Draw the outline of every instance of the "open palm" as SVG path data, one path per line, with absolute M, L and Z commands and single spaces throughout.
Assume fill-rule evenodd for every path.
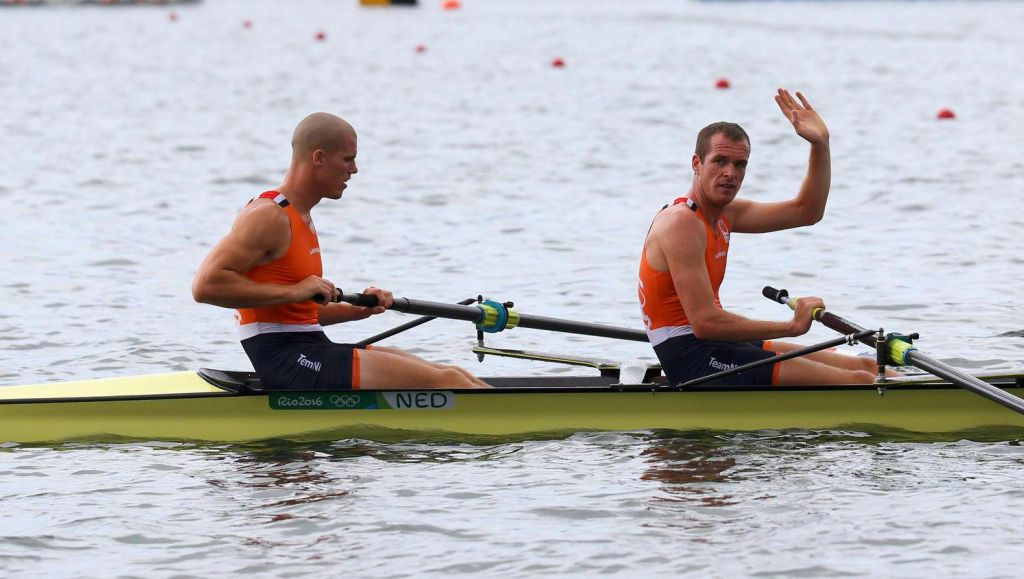
M 797 134 L 811 143 L 827 143 L 829 138 L 828 127 L 801 92 L 795 92 L 799 102 L 792 96 L 788 90 L 780 88 L 775 98 L 776 103 L 792 124 Z

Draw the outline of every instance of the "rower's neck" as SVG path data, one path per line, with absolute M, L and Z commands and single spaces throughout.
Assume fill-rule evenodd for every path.
M 685 197 L 692 199 L 710 224 L 714 224 L 720 217 L 724 208 L 716 206 L 708 201 L 703 194 L 696 182 L 695 182 Z
M 321 200 L 321 196 L 314 192 L 313 188 L 305 185 L 301 172 L 292 168 L 286 175 L 283 182 L 276 190 L 285 195 L 289 202 L 294 208 L 303 218 L 308 220 L 312 208 Z
M 287 182 L 275 189 L 279 193 L 283 194 L 288 201 L 289 204 L 308 227 L 313 228 L 313 223 L 311 215 L 311 208 L 320 200 L 316 197 L 311 204 L 307 197 L 298 192 L 293 188 L 288 188 Z

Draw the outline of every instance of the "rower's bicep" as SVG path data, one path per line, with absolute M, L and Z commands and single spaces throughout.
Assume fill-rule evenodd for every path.
M 746 199 L 735 199 L 726 210 L 726 217 L 729 222 L 732 231 L 740 233 L 762 233 L 787 229 L 804 225 L 799 219 L 799 208 L 793 200 L 777 202 L 757 202 Z
M 277 252 L 282 245 L 288 246 L 290 232 L 287 222 L 287 217 L 260 207 L 246 211 L 239 215 L 228 234 L 213 247 L 199 269 L 208 273 L 220 271 L 229 271 L 243 274 L 266 260 L 270 256 Z
M 662 240 L 662 247 L 668 264 L 674 287 L 682 305 L 692 323 L 695 318 L 699 318 L 706 312 L 715 307 L 713 290 L 704 257 L 706 246 L 706 237 L 701 223 L 688 220 L 684 227 L 673 227 Z

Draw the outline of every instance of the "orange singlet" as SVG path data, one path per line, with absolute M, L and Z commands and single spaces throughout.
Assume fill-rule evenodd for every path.
M 670 271 L 658 271 L 651 267 L 647 259 L 645 245 L 640 262 L 638 291 L 644 323 L 651 345 L 655 346 L 672 337 L 694 334 L 673 283 Z M 671 205 L 684 203 L 704 221 L 707 241 L 705 260 L 714 295 L 715 305 L 720 308 L 719 290 L 725 275 L 729 247 L 730 231 L 728 223 L 722 217 L 712 226 L 694 201 L 680 196 Z M 662 210 L 670 206 L 666 205 Z
M 265 307 L 238 309 L 238 316 L 241 342 L 264 388 L 284 390 L 333 390 L 356 389 L 360 387 L 360 370 L 359 349 L 370 347 L 334 343 L 325 334 L 319 322 L 319 306 L 311 297 L 304 302 Z M 270 263 L 252 268 L 245 276 L 252 280 L 261 283 L 296 284 L 311 275 L 322 276 L 322 266 L 319 243 L 315 230 L 305 222 L 283 194 L 276 191 L 262 193 L 258 198 L 270 198 L 286 211 L 289 221 L 291 239 L 288 249 L 282 257 Z
M 269 198 L 283 208 L 288 216 L 291 232 L 291 242 L 285 254 L 273 262 L 255 267 L 244 275 L 255 282 L 289 285 L 297 283 L 311 275 L 322 276 L 322 264 L 318 239 L 315 232 L 288 202 L 284 195 L 276 191 L 267 191 L 257 198 Z M 305 302 L 263 307 L 238 309 L 237 317 L 242 339 L 265 333 L 323 331 L 319 323 L 318 304 L 311 300 Z

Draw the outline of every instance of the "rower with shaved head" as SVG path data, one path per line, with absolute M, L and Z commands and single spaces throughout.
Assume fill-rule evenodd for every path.
M 323 199 L 340 199 L 352 175 L 356 174 L 357 134 L 349 123 L 334 115 L 318 111 L 301 120 L 293 134 L 291 163 L 282 184 L 250 201 L 238 215 L 229 233 L 209 251 L 194 279 L 192 291 L 195 301 L 236 309 L 241 342 L 265 388 L 278 389 L 327 390 L 340 389 L 455 388 L 481 388 L 489 386 L 462 368 L 433 363 L 397 349 L 333 343 L 325 334 L 322 326 L 363 319 L 383 312 L 394 302 L 391 292 L 373 286 L 362 293 L 376 297 L 379 305 L 367 308 L 333 301 L 340 294 L 334 283 L 323 277 L 320 247 L 310 211 Z M 314 301 L 319 295 L 324 303 Z
M 752 320 L 724 309 L 719 299 L 732 233 L 761 233 L 812 225 L 823 217 L 831 183 L 829 132 L 826 125 L 801 92 L 794 96 L 781 88 L 774 99 L 798 135 L 810 143 L 809 167 L 796 197 L 782 202 L 763 203 L 737 198 L 750 155 L 750 138 L 738 124 L 723 122 L 711 124 L 700 131 L 691 163 L 694 176 L 689 192 L 663 208 L 654 219 L 647 236 L 640 261 L 638 293 L 647 334 L 669 380 L 677 384 L 791 351 L 799 346 L 773 340 L 808 333 L 814 309 L 825 307 L 821 298 L 807 297 L 798 300 L 792 320 L 783 322 Z M 874 378 L 875 360 L 825 352 L 760 366 L 722 379 L 723 384 L 740 385 L 871 383 Z

